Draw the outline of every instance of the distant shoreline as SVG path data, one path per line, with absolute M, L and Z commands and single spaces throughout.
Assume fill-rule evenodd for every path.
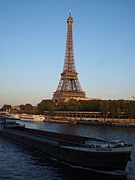
M 82 117 L 84 118 L 73 117 L 57 116 L 45 116 L 46 118 L 45 117 L 45 122 L 56 122 L 63 123 L 80 124 L 87 124 L 98 125 L 115 126 L 134 127 L 135 127 L 135 119 L 131 119 L 115 118 L 86 118 Z

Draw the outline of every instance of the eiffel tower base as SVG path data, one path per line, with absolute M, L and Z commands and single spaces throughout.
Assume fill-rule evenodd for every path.
M 57 91 L 55 92 L 54 92 L 52 100 L 55 102 L 59 102 L 67 100 L 73 98 L 85 98 L 85 94 L 82 90 L 82 92 L 75 92 L 71 91 L 73 92 L 69 91 L 70 92 L 66 91 L 58 91 L 60 92 Z

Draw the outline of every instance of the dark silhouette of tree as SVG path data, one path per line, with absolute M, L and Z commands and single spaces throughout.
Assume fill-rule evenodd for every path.
M 24 105 L 20 105 L 19 108 L 21 109 L 16 112 L 20 113 L 37 114 L 44 114 L 44 111 L 48 111 L 49 116 L 50 115 L 54 115 L 55 113 L 55 111 L 81 111 L 96 112 L 100 112 L 100 113 L 104 118 L 108 117 L 115 118 L 135 118 L 135 101 L 127 100 L 88 100 L 90 101 L 84 100 L 85 101 L 81 100 L 78 101 L 74 99 L 70 99 L 69 101 L 65 102 L 63 102 L 63 101 L 56 104 L 51 100 L 43 100 L 35 107 L 28 103 Z M 1 109 L 4 111 L 9 111 L 7 110 L 13 109 L 10 105 L 5 104 Z
M 40 114 L 44 114 L 44 111 L 48 111 L 50 115 L 53 115 L 55 110 L 55 103 L 51 100 L 42 100 L 37 106 L 38 110 Z
M 27 103 L 28 104 L 22 105 L 19 106 L 20 110 L 20 113 L 32 114 L 36 114 L 34 112 L 34 108 L 31 104 Z
M 104 121 L 106 117 L 107 117 L 109 109 L 109 102 L 104 100 L 105 101 L 100 101 L 100 111 L 101 111 L 104 118 Z

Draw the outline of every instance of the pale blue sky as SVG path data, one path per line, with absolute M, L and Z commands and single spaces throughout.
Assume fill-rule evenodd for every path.
M 31 103 L 35 105 L 43 99 L 52 98 L 53 93 L 56 89 L 59 82 L 61 72 L 63 68 L 66 42 L 67 26 L 66 22 L 70 7 L 72 10 L 72 15 L 74 22 L 73 27 L 74 51 L 76 67 L 81 85 L 82 89 L 86 92 L 87 97 L 99 97 L 103 99 L 131 99 L 132 96 L 135 96 L 135 16 L 135 0 L 0 0 L 0 107 L 4 104 L 19 105 L 17 104 Z

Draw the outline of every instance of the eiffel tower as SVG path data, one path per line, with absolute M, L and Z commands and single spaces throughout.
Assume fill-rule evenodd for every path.
M 67 19 L 67 35 L 66 48 L 64 64 L 63 71 L 61 74 L 61 78 L 56 91 L 54 93 L 52 98 L 54 102 L 58 102 L 63 101 L 66 99 L 73 98 L 85 98 L 85 93 L 81 88 L 78 77 L 78 73 L 76 72 L 75 65 L 73 49 L 73 42 L 72 29 L 73 19 L 70 11 L 69 16 Z

